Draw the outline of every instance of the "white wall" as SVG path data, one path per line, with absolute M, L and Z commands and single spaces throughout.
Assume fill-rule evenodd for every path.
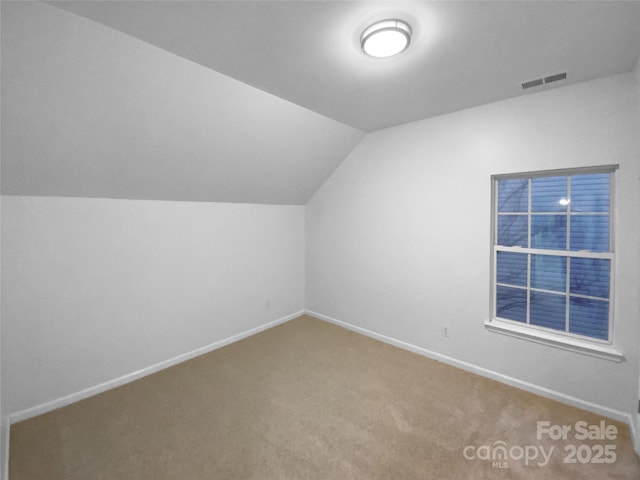
M 635 65 L 634 73 L 636 81 L 638 113 L 638 136 L 640 139 L 640 56 Z M 639 404 L 636 418 L 636 451 L 640 456 L 640 406 Z M 640 148 L 637 153 L 638 162 L 640 165 Z M 640 212 L 640 192 L 638 198 L 638 209 Z M 638 246 L 638 252 L 640 252 L 640 239 L 639 237 Z M 638 338 L 638 347 L 640 350 L 640 335 Z M 640 261 L 638 266 L 639 270 L 639 278 L 640 276 Z M 640 389 L 637 396 L 640 400 Z M 640 314 L 639 312 L 638 321 L 640 324 Z M 640 184 L 640 175 L 637 180 Z M 640 387 L 640 381 L 639 383 L 639 389 Z
M 2 352 L 3 412 L 14 413 L 92 387 L 304 309 L 304 207 L 235 204 L 8 196 L 2 198 Z
M 8 448 L 9 440 L 5 433 L 8 433 L 8 417 L 3 414 L 3 403 L 2 399 L 4 392 L 1 385 L 2 383 L 1 377 L 2 365 L 2 350 L 1 346 L 2 342 L 2 335 L 1 331 L 2 319 L 2 313 L 0 307 L 0 480 L 4 480 L 8 474 L 8 460 L 5 449 Z M 1 273 L 0 276 L 0 306 L 2 303 L 2 284 Z M 0 221 L 0 251 L 1 253 L 2 239 L 2 227 Z M 0 218 L 2 214 L 2 198 L 0 195 Z
M 638 387 L 638 199 L 639 189 L 637 93 L 632 73 L 520 97 L 369 134 L 311 199 L 307 206 L 307 309 L 464 362 L 628 414 L 636 411 Z M 488 332 L 482 324 L 490 317 L 490 176 L 494 174 L 620 163 L 617 204 L 615 343 L 625 354 L 627 361 L 618 363 Z M 441 335 L 442 324 L 449 324 L 450 338 Z

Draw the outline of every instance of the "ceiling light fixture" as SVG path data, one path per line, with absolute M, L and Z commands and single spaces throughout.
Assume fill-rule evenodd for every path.
M 378 58 L 384 58 L 396 55 L 407 49 L 410 43 L 411 37 L 411 28 L 406 22 L 396 19 L 391 20 L 386 20 L 375 23 L 364 30 L 360 38 L 362 51 L 367 55 Z

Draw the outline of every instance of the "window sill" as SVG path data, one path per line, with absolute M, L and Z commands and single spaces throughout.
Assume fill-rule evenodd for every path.
M 494 319 L 485 322 L 485 328 L 492 332 L 503 334 L 546 345 L 616 362 L 620 362 L 625 359 L 624 354 L 608 345 L 599 345 L 578 339 L 566 337 L 543 331 L 534 330 L 530 328 Z

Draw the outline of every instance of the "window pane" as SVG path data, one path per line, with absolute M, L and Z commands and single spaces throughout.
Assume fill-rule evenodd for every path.
M 570 242 L 572 250 L 588 250 L 598 252 L 609 251 L 609 215 L 581 215 L 571 217 L 571 221 Z
M 606 298 L 609 298 L 610 262 L 608 259 L 571 258 L 570 263 L 570 293 Z
M 507 179 L 498 181 L 498 212 L 528 212 L 528 179 Z
M 567 176 L 561 176 L 559 177 L 549 177 L 533 178 L 531 182 L 531 187 L 532 191 L 531 196 L 532 212 L 563 212 L 567 210 Z
M 514 320 L 521 322 L 526 322 L 526 290 L 500 286 L 496 286 L 496 316 L 501 318 Z
M 498 215 L 498 245 L 505 246 L 518 246 L 527 247 L 528 225 L 528 220 L 526 215 Z
M 564 296 L 538 292 L 531 292 L 530 315 L 530 324 L 565 331 L 566 302 L 566 297 Z
M 527 282 L 527 254 L 505 252 L 499 251 L 497 254 L 497 282 L 502 283 L 521 286 L 526 286 Z
M 610 174 L 601 174 L 577 175 L 571 177 L 571 208 L 572 212 L 609 212 L 610 202 Z
M 566 292 L 566 257 L 553 256 L 549 255 L 532 255 L 531 264 L 531 287 L 562 292 Z
M 566 249 L 566 215 L 532 215 L 531 225 L 532 231 L 531 236 L 532 248 Z
M 605 340 L 608 338 L 608 325 L 609 301 L 594 300 L 581 298 L 571 297 L 570 302 L 569 331 L 574 333 Z

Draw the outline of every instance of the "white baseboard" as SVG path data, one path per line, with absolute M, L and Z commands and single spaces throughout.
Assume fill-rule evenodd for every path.
M 8 423 L 12 424 L 39 415 L 43 414 L 131 382 L 146 376 L 225 346 L 261 332 L 303 315 L 306 311 L 302 310 L 237 334 L 227 338 L 174 357 L 142 369 L 65 396 L 51 401 L 10 414 Z
M 51 411 L 125 384 L 251 336 L 306 314 L 367 336 L 383 342 L 485 377 L 579 408 L 623 422 L 628 424 L 636 452 L 640 457 L 640 434 L 634 418 L 628 413 L 606 407 L 520 380 L 410 344 L 309 310 L 302 310 L 189 352 L 126 375 L 60 398 L 12 414 L 2 419 L 0 433 L 2 440 L 0 444 L 4 447 L 0 453 L 0 480 L 8 480 L 10 429 L 11 424 Z
M 375 332 L 310 310 L 305 310 L 307 315 L 323 320 L 383 342 L 444 363 L 459 368 L 544 397 L 628 424 L 636 452 L 640 457 L 640 441 L 633 416 L 631 414 L 577 398 L 560 392 L 504 375 L 498 372 L 452 358 L 409 343 L 386 336 Z

